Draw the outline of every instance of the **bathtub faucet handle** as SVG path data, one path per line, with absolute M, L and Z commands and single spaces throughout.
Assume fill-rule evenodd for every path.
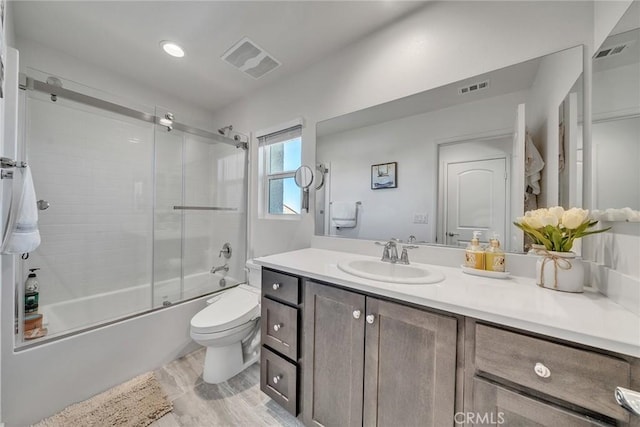
M 228 243 L 225 243 L 219 253 L 219 258 L 223 256 L 223 254 L 225 258 L 228 259 L 231 257 L 232 253 L 232 249 L 230 243 L 226 242 Z

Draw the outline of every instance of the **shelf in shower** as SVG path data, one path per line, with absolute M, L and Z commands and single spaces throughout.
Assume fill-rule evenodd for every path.
M 204 210 L 225 211 L 236 211 L 239 209 L 237 208 L 227 207 L 205 206 L 173 206 L 174 211 L 175 210 Z

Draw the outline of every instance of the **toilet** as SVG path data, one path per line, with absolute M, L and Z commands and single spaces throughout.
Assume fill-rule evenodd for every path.
M 190 334 L 192 339 L 201 345 L 206 347 L 206 351 L 203 374 L 203 380 L 208 383 L 215 384 L 223 382 L 236 375 L 254 363 L 259 359 L 260 339 L 260 266 L 248 260 L 247 267 L 249 284 L 242 284 L 217 294 L 207 301 L 207 307 L 197 313 L 191 320 Z

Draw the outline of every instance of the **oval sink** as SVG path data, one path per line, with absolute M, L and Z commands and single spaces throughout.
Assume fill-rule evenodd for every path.
M 402 264 L 394 264 L 377 260 L 356 259 L 358 260 L 342 261 L 337 264 L 339 269 L 349 274 L 360 277 L 373 280 L 395 283 L 410 284 L 430 284 L 439 282 L 444 279 L 444 275 L 439 271 L 426 268 L 426 266 L 419 264 L 412 264 L 408 265 Z

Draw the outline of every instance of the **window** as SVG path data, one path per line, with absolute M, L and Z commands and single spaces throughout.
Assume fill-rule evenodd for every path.
M 265 215 L 299 215 L 301 211 L 301 189 L 296 186 L 294 178 L 295 172 L 301 165 L 301 125 L 293 127 L 259 137 L 261 155 L 263 162 L 262 166 L 263 174 L 263 206 Z

